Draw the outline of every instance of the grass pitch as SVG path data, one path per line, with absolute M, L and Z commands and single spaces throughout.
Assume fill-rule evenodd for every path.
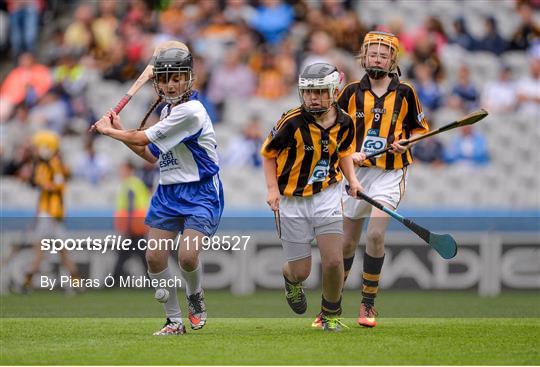
M 148 292 L 94 292 L 72 297 L 52 293 L 36 293 L 29 296 L 1 296 L 2 307 L 0 364 L 41 365 L 45 364 L 214 365 L 269 365 L 324 365 L 450 364 L 465 365 L 491 364 L 532 365 L 540 363 L 540 300 L 534 293 L 510 293 L 494 299 L 480 299 L 471 293 L 433 292 L 383 292 L 378 300 L 381 316 L 375 329 L 367 329 L 356 326 L 354 318 L 344 319 L 349 328 L 340 333 L 327 333 L 309 328 L 312 318 L 317 311 L 320 296 L 317 291 L 309 293 L 309 317 L 293 317 L 285 304 L 282 292 L 260 292 L 252 296 L 235 297 L 226 292 L 207 292 L 207 298 L 211 319 L 202 331 L 189 330 L 187 335 L 175 337 L 154 337 L 150 335 L 162 325 L 160 309 L 149 297 Z M 346 294 L 346 315 L 355 317 L 357 294 Z M 92 313 L 93 305 L 107 305 L 92 317 L 74 317 L 77 310 Z M 239 307 L 244 311 L 256 308 L 262 317 L 254 317 L 248 312 L 238 312 Z M 432 310 L 426 318 L 421 315 L 422 310 Z M 488 317 L 479 317 L 487 310 Z M 443 317 L 433 317 L 438 312 Z

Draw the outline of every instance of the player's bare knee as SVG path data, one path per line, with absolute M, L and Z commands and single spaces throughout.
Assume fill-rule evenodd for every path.
M 194 254 L 188 253 L 190 254 L 181 255 L 179 260 L 179 264 L 182 269 L 186 271 L 192 271 L 196 269 L 198 265 L 198 257 Z
M 384 231 L 382 231 L 375 229 L 374 231 L 373 229 L 368 231 L 366 240 L 368 245 L 368 246 L 379 249 L 384 247 L 385 234 Z
M 308 278 L 310 274 L 311 267 L 303 266 L 290 266 L 289 268 L 289 272 L 292 279 L 290 279 L 291 281 L 296 282 L 302 282 Z
M 336 256 L 328 259 L 323 259 L 322 264 L 322 269 L 323 273 L 335 272 L 342 268 L 343 261 L 341 257 Z
M 154 251 L 147 251 L 145 255 L 146 261 L 150 272 L 154 272 L 152 273 L 158 272 L 163 270 L 167 267 L 167 263 L 166 258 L 164 261 L 163 256 L 162 256 L 158 253 Z
M 344 237 L 343 250 L 343 254 L 346 255 L 350 256 L 350 254 L 354 254 L 357 248 L 359 241 L 359 239 L 349 238 L 351 237 L 346 237 L 345 239 Z
M 295 283 L 296 282 L 302 282 L 306 280 L 309 276 L 310 272 L 309 270 L 296 270 L 298 271 L 293 271 L 293 275 Z

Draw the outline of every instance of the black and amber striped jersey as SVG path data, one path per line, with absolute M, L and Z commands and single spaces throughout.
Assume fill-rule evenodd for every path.
M 40 190 L 37 211 L 38 215 L 45 214 L 57 219 L 62 219 L 64 215 L 64 202 L 63 202 L 65 182 L 67 178 L 68 174 L 67 168 L 63 164 L 58 156 L 54 156 L 50 161 L 38 160 L 35 164 L 32 178 L 33 182 Z
M 410 84 L 400 81 L 396 75 L 393 76 L 386 93 L 378 98 L 371 90 L 369 78 L 366 74 L 360 81 L 349 83 L 338 97 L 338 104 L 343 109 L 354 119 L 356 128 L 356 150 L 369 154 L 381 150 L 395 141 L 408 138 L 413 134 L 422 134 L 428 132 L 429 128 L 414 88 Z M 402 154 L 389 153 L 364 161 L 363 166 L 369 167 L 374 166 L 384 169 L 400 169 L 412 163 L 412 156 L 409 150 Z
M 353 153 L 355 148 L 354 139 L 354 123 L 344 110 L 337 108 L 337 115 L 335 124 L 326 129 L 316 123 L 314 117 L 303 109 L 299 107 L 284 114 L 265 141 L 260 153 L 267 158 L 275 158 L 277 163 L 277 176 L 280 194 L 287 196 L 299 196 L 308 197 L 321 191 L 333 184 L 341 181 L 342 177 L 339 167 L 339 159 Z

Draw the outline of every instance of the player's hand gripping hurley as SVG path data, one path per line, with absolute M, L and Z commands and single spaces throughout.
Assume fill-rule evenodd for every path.
M 485 118 L 488 114 L 487 110 L 481 109 L 480 110 L 470 113 L 460 120 L 454 121 L 448 124 L 437 129 L 411 139 L 409 139 L 398 144 L 406 146 L 421 140 L 435 135 L 446 131 L 467 125 L 471 125 Z M 369 159 L 380 155 L 392 149 L 392 146 L 385 147 L 386 148 L 376 152 L 366 155 L 365 159 Z
M 423 240 L 439 253 L 439 255 L 445 259 L 450 259 L 456 256 L 457 252 L 457 246 L 456 242 L 452 236 L 448 234 L 436 234 L 421 226 L 409 219 L 402 216 L 396 212 L 382 205 L 362 192 L 358 191 L 357 193 L 357 197 L 364 200 L 373 206 L 386 213 L 400 222 L 416 234 Z M 349 190 L 348 184 L 346 187 Z

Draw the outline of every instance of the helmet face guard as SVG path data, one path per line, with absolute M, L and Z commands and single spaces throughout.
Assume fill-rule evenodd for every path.
M 369 77 L 373 79 L 380 79 L 397 70 L 397 57 L 399 50 L 399 42 L 396 36 L 390 33 L 382 32 L 369 32 L 365 37 L 359 56 L 360 61 L 362 68 L 364 68 Z M 386 60 L 386 66 L 382 67 L 373 65 L 369 65 L 368 57 L 372 56 L 374 52 L 377 60 Z M 387 47 L 390 55 L 383 55 L 381 51 Z
M 154 62 L 153 79 L 154 89 L 159 96 L 168 103 L 175 104 L 186 101 L 191 94 L 194 79 L 192 69 L 192 56 L 187 50 L 176 48 L 161 51 Z M 176 93 L 170 93 L 170 87 L 176 88 Z
M 332 65 L 324 63 L 318 63 L 307 66 L 299 77 L 298 86 L 299 99 L 304 110 L 314 115 L 320 115 L 326 112 L 336 102 L 337 94 L 343 80 L 343 74 L 338 72 L 337 68 Z

